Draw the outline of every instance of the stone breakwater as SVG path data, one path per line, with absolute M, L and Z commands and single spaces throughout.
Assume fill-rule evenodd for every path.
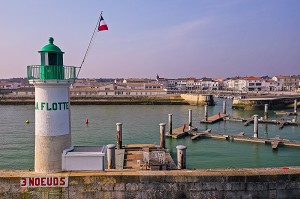
M 155 171 L 119 171 L 97 172 L 67 172 L 52 174 L 47 174 L 47 177 L 68 177 L 68 183 L 67 187 L 53 187 L 43 188 L 39 187 L 31 188 L 20 186 L 21 179 L 27 177 L 42 177 L 43 174 L 36 173 L 29 171 L 0 171 L 0 199 L 11 198 L 17 199 L 26 198 L 68 198 L 72 199 L 91 198 L 166 198 L 268 198 L 298 198 L 300 194 L 300 167 L 291 167 L 288 168 L 237 169 L 199 170 Z

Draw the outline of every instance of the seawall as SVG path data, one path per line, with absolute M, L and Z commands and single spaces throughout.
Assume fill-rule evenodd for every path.
M 180 95 L 154 95 L 152 96 L 71 96 L 71 104 L 74 105 L 189 105 Z M 6 96 L 4 97 L 0 97 L 0 105 L 33 105 L 35 100 L 34 101 L 34 96 Z
M 208 105 L 214 105 L 214 102 L 213 95 L 207 94 L 203 95 L 205 94 L 181 94 L 180 96 L 186 101 L 190 104 L 193 105 L 198 105 L 196 106 L 201 105 L 199 106 Z
M 298 198 L 300 194 L 300 167 L 291 167 L 289 168 L 272 168 L 250 169 L 224 169 L 161 171 L 118 171 L 96 172 L 67 172 L 52 174 L 48 174 L 47 177 L 56 176 L 63 176 L 68 177 L 68 183 L 67 187 L 52 188 L 36 188 L 20 187 L 20 181 L 22 177 L 40 177 L 44 175 L 29 171 L 0 171 L 0 198 L 4 199 L 12 198 L 16 199 L 27 198 L 63 198 L 70 199 L 93 198 L 141 198 L 145 199 L 150 198 L 244 198 Z
M 298 101 L 298 106 L 300 105 L 300 101 L 299 103 L 300 97 L 298 96 L 282 96 L 280 97 L 261 97 L 253 98 L 235 99 L 233 100 L 232 107 L 234 109 L 253 110 L 263 110 L 265 104 L 268 104 L 270 110 L 276 110 L 289 108 L 293 108 L 294 104 L 294 99 L 297 99 Z

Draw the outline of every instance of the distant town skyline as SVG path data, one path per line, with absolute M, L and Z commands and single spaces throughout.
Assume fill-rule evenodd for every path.
M 1 2 L 0 15 L 1 35 L 0 39 L 1 69 L 0 78 L 26 77 L 26 65 L 40 65 L 40 58 L 38 52 L 47 43 L 50 36 L 54 37 L 54 43 L 64 51 L 64 65 L 79 66 L 81 62 L 101 11 L 109 29 L 108 31 L 97 32 L 93 45 L 83 66 L 79 78 L 155 78 L 157 74 L 162 77 L 170 78 L 191 77 L 199 78 L 204 77 L 213 77 L 295 75 L 300 74 L 299 64 L 300 60 L 300 1 L 296 0 L 261 1 L 257 0 L 214 0 L 210 1 L 198 0 L 183 1 L 177 0 L 155 1 L 90 1 L 66 0 L 38 1 L 34 0 L 22 1 L 13 0 Z

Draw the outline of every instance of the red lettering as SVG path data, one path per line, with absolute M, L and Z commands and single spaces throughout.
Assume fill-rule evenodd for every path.
M 26 187 L 26 178 L 21 178 L 21 187 Z
M 53 179 L 53 185 L 56 186 L 58 185 L 58 179 L 59 178 L 55 177 Z
M 34 180 L 35 183 L 35 186 L 40 186 L 40 178 L 35 178 L 35 182 Z
M 42 186 L 46 186 L 45 180 L 47 179 L 44 177 L 42 177 L 41 180 L 41 184 Z
M 52 186 L 52 177 L 48 177 L 47 180 L 47 186 Z
M 30 177 L 28 178 L 24 177 L 20 178 L 20 186 L 23 187 L 61 187 L 68 186 L 68 177 L 62 176 L 64 177 Z
M 33 178 L 29 178 L 29 186 L 34 186 L 35 183 L 34 182 L 35 179 Z
M 61 177 L 60 180 L 60 186 L 64 186 L 65 184 L 65 177 Z

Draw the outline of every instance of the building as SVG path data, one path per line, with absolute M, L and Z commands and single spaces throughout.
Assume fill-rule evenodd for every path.
M 238 90 L 243 91 L 264 91 L 265 87 L 265 80 L 261 78 L 257 77 L 249 76 L 251 77 L 246 77 L 239 79 L 238 84 Z
M 278 90 L 285 91 L 296 91 L 298 89 L 300 80 L 300 75 L 292 75 L 288 76 L 274 76 L 271 78 L 275 81 L 280 83 L 280 89 Z

